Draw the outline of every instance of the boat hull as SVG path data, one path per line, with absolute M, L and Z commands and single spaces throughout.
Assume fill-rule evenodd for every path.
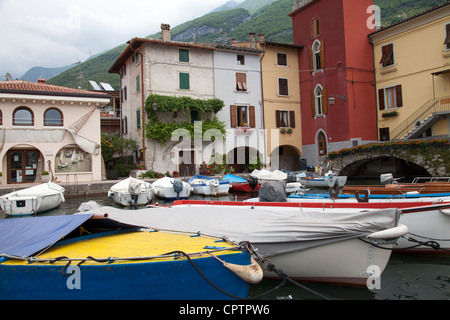
M 217 190 L 213 188 L 207 183 L 191 184 L 192 188 L 192 192 L 193 194 L 204 195 L 209 195 L 216 196 L 227 195 L 229 194 L 230 184 L 227 182 L 220 182 L 218 187 Z
M 155 181 L 152 185 L 152 190 L 155 196 L 166 199 L 171 200 L 182 199 L 186 199 L 190 196 L 192 189 L 191 185 L 183 181 L 179 180 L 183 186 L 181 191 L 178 194 L 174 189 L 173 182 L 174 184 L 175 179 L 167 177 L 165 177 Z
M 108 192 L 108 197 L 112 198 L 116 203 L 125 206 L 136 206 L 145 205 L 151 202 L 153 198 L 153 192 L 150 184 L 145 182 L 141 180 L 135 179 L 130 177 L 112 186 Z M 130 185 L 132 190 L 133 190 L 135 195 L 137 195 L 137 199 L 136 203 L 134 197 L 130 189 Z
M 300 181 L 304 187 L 306 187 L 327 188 L 332 187 L 337 183 L 338 186 L 343 186 L 345 185 L 347 181 L 347 177 L 345 176 L 324 176 L 322 177 L 311 177 L 313 178 L 305 177 L 300 177 Z
M 79 271 L 79 277 L 80 289 L 70 287 L 77 283 L 75 279 L 65 276 L 60 272 L 65 265 L 43 265 L 39 264 L 23 265 L 8 265 L 0 264 L 0 281 L 2 285 L 0 289 L 0 299 L 5 300 L 203 300 L 230 299 L 230 297 L 222 293 L 206 282 L 189 261 L 185 260 L 170 262 L 156 262 L 123 264 L 81 265 Z M 244 298 L 248 296 L 248 284 L 243 281 L 230 271 L 221 266 L 213 257 L 195 259 L 195 264 L 204 274 L 207 278 L 224 291 L 238 297 Z M 240 253 L 226 255 L 222 260 L 236 264 L 250 264 L 250 260 L 247 254 Z
M 253 190 L 248 182 L 241 182 L 243 183 L 237 182 L 232 182 L 230 185 L 231 191 L 234 192 L 250 193 L 259 191 L 261 184 L 257 184 Z

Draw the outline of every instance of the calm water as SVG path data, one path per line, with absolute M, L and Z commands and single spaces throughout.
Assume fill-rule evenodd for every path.
M 381 277 L 381 289 L 371 290 L 364 287 L 346 287 L 327 284 L 307 283 L 301 283 L 311 290 L 331 300 L 450 300 L 450 256 L 443 256 L 429 257 L 402 255 L 394 253 Z M 292 284 L 287 284 L 262 299 L 274 300 L 321 300 L 320 296 Z M 68 199 L 59 208 L 40 215 L 43 216 L 64 214 L 69 215 L 74 213 L 83 202 L 93 200 L 101 205 L 116 206 L 110 198 L 104 197 L 87 197 Z M 255 296 L 266 292 L 278 285 L 281 281 L 275 280 L 263 280 L 260 284 L 251 287 L 250 296 Z M 228 200 L 243 200 L 242 196 L 232 195 L 213 199 Z M 205 199 L 205 197 L 193 196 L 192 199 Z M 0 219 L 6 218 L 2 211 Z M 311 190 L 313 194 L 318 190 Z M 160 205 L 165 203 L 159 200 Z

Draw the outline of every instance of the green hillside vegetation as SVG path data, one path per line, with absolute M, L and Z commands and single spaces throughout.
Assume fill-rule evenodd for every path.
M 233 38 L 243 41 L 248 40 L 248 34 L 252 32 L 265 34 L 265 39 L 269 41 L 292 43 L 292 22 L 288 14 L 292 12 L 292 6 L 293 0 L 246 0 L 237 8 L 224 11 L 211 13 L 199 18 L 189 21 L 177 26 L 171 26 L 172 40 L 181 41 L 211 42 L 228 44 Z M 90 89 L 88 80 L 110 83 L 115 89 L 119 88 L 119 76 L 107 73 L 109 69 L 126 47 L 126 43 L 118 46 L 103 54 L 81 64 L 84 79 L 82 85 L 83 89 Z M 374 3 L 380 7 L 382 16 L 382 25 L 386 26 L 401 21 L 405 16 L 410 17 L 434 6 L 447 2 L 447 0 L 375 0 Z M 78 66 L 64 72 L 48 81 L 48 83 L 68 87 L 77 88 L 80 83 L 79 75 L 80 71 Z M 147 36 L 150 38 L 160 38 L 160 33 Z

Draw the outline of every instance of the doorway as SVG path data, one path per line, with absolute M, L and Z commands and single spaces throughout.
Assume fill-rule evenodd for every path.
M 31 183 L 35 182 L 37 174 L 37 170 L 40 152 L 37 150 L 10 150 L 7 155 L 8 163 L 8 184 Z
M 318 136 L 318 141 L 319 153 L 319 157 L 322 156 L 327 155 L 327 140 L 325 134 L 321 131 Z

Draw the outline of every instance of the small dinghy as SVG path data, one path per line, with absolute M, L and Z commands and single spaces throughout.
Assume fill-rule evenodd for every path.
M 165 198 L 170 200 L 181 199 L 186 199 L 190 196 L 191 190 L 191 185 L 188 183 L 181 180 L 168 177 L 164 177 L 159 179 L 152 184 L 152 189 L 155 195 L 161 198 Z
M 154 195 L 151 186 L 151 184 L 144 181 L 130 177 L 116 184 L 111 187 L 108 193 L 108 197 L 112 198 L 115 202 L 121 205 L 126 206 L 136 206 L 145 205 L 151 202 Z
M 230 188 L 232 192 L 239 192 L 250 193 L 258 191 L 261 186 L 261 184 L 257 178 L 253 177 L 247 180 L 247 179 L 237 176 L 230 174 L 226 174 L 222 179 L 222 180 L 231 182 L 230 183 Z
M 189 180 L 189 184 L 190 184 L 192 188 L 192 192 L 195 194 L 204 195 L 211 195 L 215 196 L 224 195 L 229 195 L 230 183 L 229 181 L 221 180 L 215 178 L 199 175 L 195 175 Z
M 6 194 L 0 197 L 0 208 L 8 215 L 33 215 L 53 209 L 59 206 L 61 203 L 65 201 L 64 194 L 65 189 L 57 184 L 52 182 L 48 182 L 39 185 L 21 190 Z

